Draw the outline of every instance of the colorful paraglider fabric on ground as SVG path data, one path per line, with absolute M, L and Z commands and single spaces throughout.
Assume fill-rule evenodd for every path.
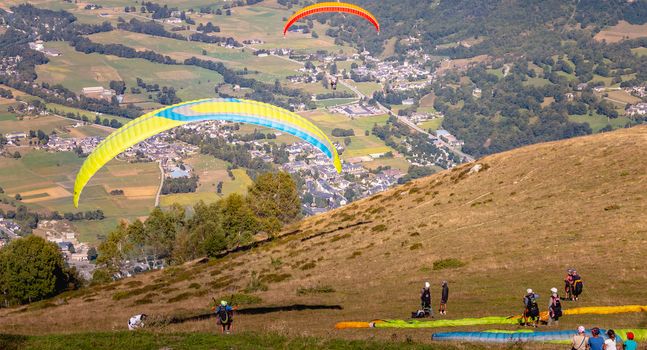
M 378 32 L 380 31 L 380 26 L 377 20 L 370 12 L 363 8 L 352 4 L 341 2 L 321 2 L 303 8 L 292 15 L 287 21 L 284 27 L 283 34 L 285 35 L 289 29 L 294 23 L 303 18 L 317 13 L 328 12 L 340 12 L 352 14 L 363 18 L 372 23 Z
M 549 331 L 539 331 L 519 330 L 515 331 L 501 330 L 490 330 L 482 332 L 448 332 L 432 334 L 432 340 L 437 341 L 467 341 L 504 343 L 509 342 L 526 342 L 531 341 L 557 343 L 568 343 L 576 332 L 573 330 Z M 647 329 L 622 329 L 615 332 L 623 339 L 626 339 L 626 332 L 633 332 L 636 340 L 641 341 L 647 340 Z M 601 329 L 600 333 L 604 338 L 605 331 Z M 590 330 L 587 330 L 587 335 L 591 336 Z
M 359 328 L 428 328 L 451 327 L 463 326 L 519 324 L 522 318 L 521 315 L 506 317 L 497 316 L 477 318 L 467 318 L 450 320 L 446 319 L 438 320 L 376 320 L 372 322 L 340 322 L 335 325 L 336 329 Z M 563 310 L 563 315 L 600 314 L 637 313 L 643 312 L 647 312 L 647 305 L 626 305 L 622 306 L 609 306 L 583 307 Z M 549 313 L 545 312 L 541 314 L 542 320 L 546 321 Z
M 95 173 L 110 160 L 130 147 L 150 137 L 175 127 L 189 123 L 211 120 L 218 120 L 245 123 L 272 128 L 298 137 L 308 142 L 320 150 L 331 159 L 337 171 L 341 172 L 341 163 L 336 149 L 330 140 L 321 129 L 297 114 L 272 105 L 255 101 L 230 98 L 231 99 L 205 99 L 182 103 L 153 111 L 131 121 L 111 134 L 97 146 L 84 162 L 76 177 L 74 188 L 74 205 L 78 208 L 78 203 L 82 190 Z

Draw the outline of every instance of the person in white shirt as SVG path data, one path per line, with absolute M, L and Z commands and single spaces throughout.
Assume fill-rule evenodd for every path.
M 604 341 L 604 345 L 603 349 L 606 350 L 621 350 L 624 348 L 622 344 L 622 340 L 616 335 L 614 330 L 610 329 L 606 333 L 609 338 Z
M 131 317 L 128 322 L 128 329 L 132 331 L 133 330 L 144 327 L 144 321 L 147 317 L 147 315 L 145 314 L 140 314 Z

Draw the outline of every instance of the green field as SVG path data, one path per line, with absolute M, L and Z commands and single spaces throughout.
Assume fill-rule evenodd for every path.
M 218 73 L 198 67 L 186 66 L 176 66 L 153 63 L 142 59 L 129 59 L 97 54 L 84 54 L 76 51 L 65 42 L 51 42 L 46 46 L 58 49 L 63 53 L 58 57 L 51 57 L 49 64 L 37 66 L 39 81 L 47 82 L 53 84 L 59 83 L 73 91 L 79 93 L 83 87 L 94 86 L 102 86 L 107 88 L 111 80 L 124 80 L 129 88 L 136 86 L 136 78 L 140 78 L 150 85 L 156 83 L 162 86 L 172 86 L 176 88 L 178 97 L 186 100 L 204 97 L 214 96 L 214 85 L 222 82 L 222 78 Z M 136 99 L 145 99 L 147 94 L 136 95 Z
M 140 349 L 144 350 L 163 349 L 203 350 L 212 349 L 230 349 L 245 350 L 268 349 L 316 349 L 339 350 L 398 350 L 402 349 L 415 350 L 451 350 L 460 349 L 452 345 L 444 344 L 425 345 L 405 340 L 395 341 L 325 339 L 310 337 L 289 337 L 275 333 L 258 334 L 254 333 L 245 333 L 226 335 L 199 332 L 177 333 L 122 332 L 84 333 L 69 335 L 55 335 L 33 336 L 5 335 L 0 334 L 0 348 L 7 350 L 52 350 L 85 349 L 107 350 L 118 349 Z M 459 348 L 465 350 L 478 349 L 484 349 L 480 346 L 464 345 Z
M 72 113 L 76 115 L 85 116 L 91 121 L 95 121 L 94 120 L 97 115 L 96 112 L 89 111 L 57 104 L 53 103 L 47 103 L 47 109 L 53 112 L 55 111 L 64 117 L 68 113 Z M 124 124 L 130 121 L 130 119 L 122 117 L 106 114 L 99 114 L 101 119 L 114 119 Z
M 372 96 L 374 92 L 381 90 L 383 88 L 381 84 L 380 83 L 372 82 L 352 82 L 352 84 L 356 86 L 359 91 L 363 94 L 367 96 Z
M 631 120 L 626 117 L 620 117 L 613 119 L 609 119 L 605 116 L 597 114 L 592 115 L 594 116 L 582 115 L 570 115 L 569 120 L 574 122 L 583 123 L 585 122 L 589 124 L 593 131 L 593 132 L 597 132 L 601 129 L 605 127 L 609 124 L 614 128 L 621 128 L 625 126 Z
M 4 134 L 12 132 L 27 132 L 30 130 L 36 130 L 40 129 L 47 133 L 50 133 L 54 130 L 59 130 L 63 127 L 68 126 L 74 123 L 73 121 L 64 119 L 58 117 L 52 116 L 28 117 L 21 120 L 16 120 L 15 116 L 12 117 L 10 114 L 5 114 L 0 120 L 0 133 Z M 4 115 L 1 112 L 0 115 Z
M 440 129 L 442 125 L 443 119 L 444 118 L 437 118 L 429 120 L 423 122 L 418 126 L 420 127 L 424 130 L 430 130 L 428 129 L 435 130 Z
M 165 195 L 161 196 L 160 205 L 163 207 L 168 207 L 175 203 L 185 206 L 191 206 L 201 200 L 207 203 L 212 203 L 229 194 L 234 193 L 238 193 L 243 194 L 247 192 L 247 188 L 253 183 L 244 169 L 233 169 L 233 173 L 236 180 L 232 180 L 228 177 L 222 180 L 223 184 L 222 195 L 217 195 L 213 177 L 210 176 L 211 181 L 208 180 L 204 182 L 201 178 L 201 184 L 197 192 L 193 193 L 185 193 Z M 201 159 L 196 162 L 196 170 L 201 166 L 207 167 L 211 162 L 205 159 Z M 224 165 L 226 170 L 226 163 L 219 160 L 214 160 L 215 166 Z M 203 176 L 199 170 L 197 174 L 202 177 Z M 226 171 L 223 173 L 226 175 Z
M 334 98 L 332 99 L 318 100 L 315 102 L 318 108 L 326 108 L 334 106 L 348 104 L 358 100 L 355 98 Z
M 142 163 L 132 164 L 114 160 L 110 162 L 95 175 L 83 192 L 78 209 L 74 208 L 72 198 L 74 178 L 84 159 L 78 157 L 72 152 L 49 153 L 35 150 L 24 153 L 21 159 L 0 158 L 0 185 L 10 197 L 19 192 L 24 196 L 23 204 L 35 209 L 57 210 L 61 213 L 102 209 L 107 217 L 101 221 L 78 221 L 74 222 L 81 235 L 81 241 L 95 242 L 97 233 L 105 233 L 112 229 L 123 218 L 131 220 L 148 214 L 154 203 L 154 194 L 159 184 L 159 171 L 156 163 Z M 107 191 L 118 188 L 126 190 L 126 196 L 110 196 Z
M 528 78 L 528 80 L 524 81 L 522 85 L 527 86 L 542 87 L 551 84 L 549 80 L 542 78 L 534 77 L 536 78 Z
M 95 34 L 89 37 L 92 41 L 105 44 L 118 43 L 141 50 L 151 50 L 171 57 L 180 62 L 193 56 L 203 59 L 209 59 L 222 62 L 232 69 L 247 69 L 260 72 L 249 76 L 266 82 L 272 82 L 276 79 L 283 79 L 288 76 L 294 75 L 301 65 L 275 56 L 261 57 L 253 55 L 251 49 L 230 49 L 211 44 L 184 41 L 166 38 L 156 37 L 138 33 L 117 30 L 115 31 Z M 206 51 L 206 55 L 202 54 Z

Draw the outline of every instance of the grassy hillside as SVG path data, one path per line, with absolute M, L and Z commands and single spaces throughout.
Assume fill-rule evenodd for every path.
M 423 281 L 431 281 L 436 304 L 442 280 L 448 280 L 451 290 L 447 318 L 519 314 L 525 288 L 532 288 L 542 296 L 540 307 L 544 310 L 550 287 L 562 288 L 565 268 L 576 267 L 585 280 L 585 291 L 577 306 L 647 304 L 643 287 L 647 282 L 647 268 L 640 253 L 647 247 L 647 164 L 647 127 L 637 127 L 598 135 L 530 146 L 480 159 L 481 171 L 471 172 L 474 162 L 404 185 L 321 216 L 311 217 L 286 230 L 280 239 L 219 259 L 205 260 L 71 293 L 52 300 L 18 308 L 0 310 L 0 324 L 3 332 L 38 335 L 55 333 L 123 331 L 129 316 L 142 312 L 151 314 L 155 332 L 215 332 L 215 320 L 208 317 L 211 298 L 227 298 L 241 305 L 236 321 L 236 332 L 271 332 L 290 337 L 307 335 L 325 338 L 369 339 L 378 338 L 428 342 L 431 330 L 367 329 L 336 331 L 333 325 L 339 321 L 367 321 L 380 318 L 405 318 L 418 307 L 418 293 Z M 560 329 L 572 329 L 579 324 L 612 328 L 647 327 L 647 316 L 640 314 L 570 316 L 561 320 Z M 547 345 L 529 345 L 527 349 L 554 349 Z M 491 328 L 471 327 L 470 331 Z M 566 309 L 575 303 L 565 302 Z

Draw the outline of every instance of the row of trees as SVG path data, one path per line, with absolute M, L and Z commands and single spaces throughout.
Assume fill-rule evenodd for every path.
M 212 204 L 198 203 L 193 208 L 193 215 L 189 216 L 183 207 L 175 205 L 165 211 L 156 207 L 145 221 L 136 221 L 130 224 L 123 222 L 113 231 L 106 238 L 98 247 L 97 270 L 94 277 L 99 281 L 109 279 L 115 272 L 119 271 L 126 259 L 165 259 L 173 263 L 179 263 L 202 256 L 215 256 L 227 250 L 248 244 L 254 240 L 254 236 L 261 233 L 273 235 L 279 232 L 282 226 L 297 219 L 300 214 L 300 201 L 295 183 L 288 173 L 261 173 L 250 187 L 246 196 L 238 194 L 232 194 Z
M 164 179 L 164 182 L 162 187 L 161 194 L 182 193 L 191 193 L 196 191 L 198 186 L 198 177 L 194 175 L 190 177 L 172 178 L 168 178 Z

